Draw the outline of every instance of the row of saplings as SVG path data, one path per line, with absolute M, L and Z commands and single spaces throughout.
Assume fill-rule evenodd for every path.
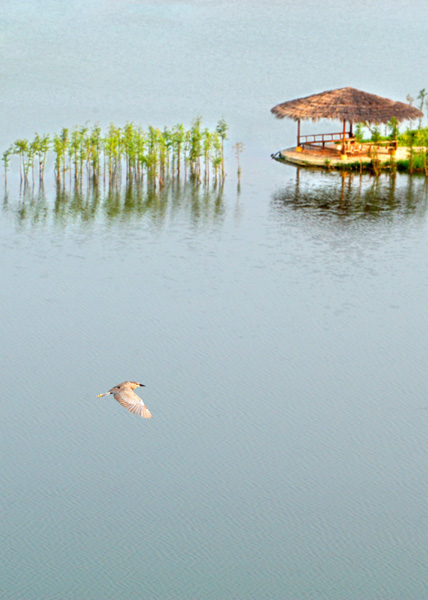
M 43 183 L 48 155 L 53 152 L 55 176 L 58 183 L 63 185 L 67 179 L 80 186 L 84 181 L 119 183 L 125 178 L 127 183 L 132 181 L 141 182 L 145 177 L 147 182 L 162 186 L 172 177 L 192 177 L 198 182 L 209 182 L 212 177 L 216 184 L 225 180 L 225 164 L 224 143 L 227 137 L 228 126 L 224 119 L 219 120 L 215 128 L 211 130 L 202 126 L 202 119 L 198 116 L 188 129 L 181 123 L 171 128 L 155 128 L 150 126 L 146 129 L 128 122 L 123 128 L 111 124 L 104 134 L 99 126 L 86 126 L 69 129 L 64 128 L 60 133 L 52 136 L 35 134 L 34 140 L 22 139 L 16 140 L 3 154 L 4 171 L 6 182 L 11 159 L 16 156 L 19 161 L 21 182 L 25 185 L 37 181 Z M 237 154 L 243 144 L 237 144 Z

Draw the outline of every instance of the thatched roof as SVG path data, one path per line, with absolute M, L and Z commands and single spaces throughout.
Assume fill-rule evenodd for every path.
M 293 100 L 279 104 L 270 110 L 279 118 L 289 117 L 295 120 L 304 119 L 311 119 L 315 121 L 320 119 L 345 120 L 355 123 L 387 123 L 393 116 L 399 121 L 422 118 L 423 114 L 420 110 L 408 104 L 398 102 L 349 87 L 346 87 Z

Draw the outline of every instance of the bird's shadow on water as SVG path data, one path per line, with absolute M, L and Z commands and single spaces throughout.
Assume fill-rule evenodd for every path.
M 28 223 L 32 225 L 51 224 L 62 228 L 72 223 L 91 224 L 100 218 L 110 223 L 148 219 L 153 226 L 161 227 L 169 220 L 184 216 L 193 226 L 198 227 L 213 223 L 221 223 L 225 215 L 222 185 L 204 185 L 195 181 L 175 179 L 162 188 L 147 184 L 131 182 L 125 185 L 104 185 L 93 182 L 85 186 L 73 185 L 58 185 L 48 188 L 43 185 L 37 186 L 21 186 L 18 193 L 13 195 L 6 188 L 2 208 L 4 214 L 13 215 L 17 223 L 22 226 Z
M 404 216 L 417 214 L 425 215 L 427 209 L 428 191 L 428 179 L 424 177 L 397 174 L 393 173 L 376 176 L 365 174 L 356 174 L 345 172 L 327 172 L 297 167 L 294 181 L 285 187 L 276 190 L 272 196 L 271 205 L 276 213 L 283 213 L 295 210 L 309 215 L 318 213 L 353 219 L 379 219 L 397 214 Z

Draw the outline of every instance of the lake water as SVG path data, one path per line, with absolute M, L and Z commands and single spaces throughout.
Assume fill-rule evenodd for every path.
M 2 342 L 1 496 L 0 596 L 6 600 L 191 599 L 348 600 L 427 597 L 428 384 L 428 187 L 424 178 L 354 176 L 294 168 L 270 161 L 270 153 L 294 143 L 295 124 L 273 119 L 269 108 L 286 99 L 347 85 L 400 100 L 426 86 L 416 62 L 424 55 L 428 4 L 414 1 L 404 14 L 397 2 L 306 2 L 148 2 L 133 0 L 47 2 L 3 0 L 0 6 L 1 97 L 0 132 L 1 152 L 16 139 L 83 123 L 173 125 L 201 114 L 210 127 L 223 115 L 230 125 L 226 182 L 222 190 L 175 183 L 154 196 L 143 190 L 123 190 L 113 197 L 105 190 L 58 194 L 50 176 L 43 189 L 20 191 L 18 167 L 14 164 L 7 191 L 2 184 L 0 214 Z M 144 382 L 148 386 L 140 391 L 154 418 L 147 422 L 128 413 L 111 397 L 95 397 L 126 378 Z M 244 142 L 242 185 L 238 191 L 232 143 Z M 310 131 L 335 125 L 306 123 Z

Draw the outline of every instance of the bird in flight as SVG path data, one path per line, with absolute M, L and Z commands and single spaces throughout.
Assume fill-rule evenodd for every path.
M 142 400 L 133 390 L 137 387 L 144 387 L 144 384 L 136 382 L 126 381 L 119 384 L 103 394 L 100 394 L 96 397 L 100 397 L 112 394 L 117 401 L 131 413 L 139 415 L 144 418 L 152 418 L 152 415 Z

